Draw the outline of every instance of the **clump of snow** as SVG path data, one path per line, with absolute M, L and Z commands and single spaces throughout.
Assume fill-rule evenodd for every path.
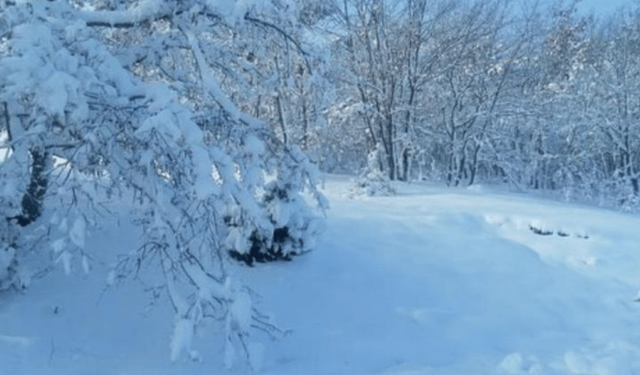
M 42 83 L 38 92 L 38 104 L 49 111 L 49 114 L 53 116 L 59 116 L 59 118 L 64 118 L 64 112 L 67 105 L 68 98 L 67 85 L 73 84 L 73 78 L 62 72 L 55 72 Z
M 524 361 L 523 357 L 521 353 L 511 353 L 504 358 L 498 367 L 498 369 L 507 374 L 513 375 L 521 373 L 524 365 Z
M 381 147 L 379 144 L 376 149 L 369 154 L 367 167 L 365 169 L 358 178 L 354 181 L 354 185 L 351 191 L 351 196 L 358 196 L 362 195 L 369 196 L 391 196 L 396 194 L 395 190 L 392 186 L 389 178 L 380 168 Z
M 485 192 L 487 190 L 484 185 L 480 184 L 474 184 L 467 187 L 467 191 L 476 193 L 480 194 Z
M 251 325 L 252 313 L 252 303 L 250 295 L 247 293 L 242 291 L 238 292 L 235 298 L 230 307 L 229 311 L 233 318 L 233 323 L 237 326 L 236 330 L 240 332 L 244 332 L 248 331 Z
M 71 265 L 73 257 L 71 253 L 67 251 L 62 251 L 61 253 L 56 260 L 57 263 L 61 263 L 63 267 L 66 274 L 70 276 L 72 269 L 72 265 Z
M 588 374 L 590 369 L 592 365 L 585 357 L 578 353 L 572 350 L 565 352 L 564 359 L 564 363 L 569 373 L 574 374 Z
M 61 252 L 65 249 L 67 245 L 66 242 L 67 242 L 65 238 L 60 238 L 56 240 L 54 240 L 51 244 L 52 250 L 53 250 L 55 254 L 57 254 Z
M 115 283 L 117 278 L 116 274 L 117 275 L 116 271 L 112 269 L 107 273 L 106 284 L 108 286 L 113 286 Z
M 81 258 L 82 266 L 83 271 L 88 274 L 89 273 L 91 269 L 89 261 L 89 259 L 84 253 Z
M 231 370 L 233 367 L 235 362 L 236 352 L 235 348 L 229 337 L 225 342 L 224 353 L 224 366 L 227 371 Z
M 526 358 L 520 353 L 516 352 L 517 353 L 512 353 L 506 356 L 499 365 L 498 369 L 500 373 L 508 375 L 541 375 L 548 374 L 549 370 L 544 368 L 542 364 L 540 364 L 537 358 L 533 356 Z
M 191 353 L 191 344 L 193 336 L 194 327 L 191 319 L 185 318 L 179 318 L 175 324 L 172 339 L 171 338 L 170 357 L 171 361 L 174 362 L 180 358 L 185 353 Z
M 248 344 L 247 351 L 248 349 L 249 362 L 252 370 L 257 373 L 261 372 L 264 364 L 265 358 L 265 349 L 264 345 L 258 342 L 252 342 Z
M 565 353 L 562 363 L 565 373 L 581 375 L 593 374 L 602 375 L 631 375 L 636 374 L 640 364 L 640 347 L 627 341 L 615 339 L 603 345 L 592 345 L 576 350 L 570 350 Z
M 82 216 L 78 216 L 74 221 L 71 228 L 69 233 L 69 237 L 72 243 L 76 246 L 82 249 L 85 247 L 86 223 L 86 222 Z

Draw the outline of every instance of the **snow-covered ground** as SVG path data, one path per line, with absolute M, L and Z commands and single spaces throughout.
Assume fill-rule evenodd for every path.
M 291 262 L 236 268 L 236 276 L 261 295 L 259 308 L 277 319 L 279 326 L 290 333 L 273 342 L 256 332 L 255 338 L 263 340 L 264 356 L 259 373 L 301 375 L 429 375 L 536 374 L 640 375 L 640 304 L 634 301 L 640 286 L 640 218 L 608 211 L 483 190 L 453 190 L 417 184 L 397 186 L 398 196 L 348 199 L 349 178 L 330 176 L 324 189 L 333 207 L 328 213 L 326 232 L 317 250 Z M 204 328 L 194 344 L 202 361 L 169 363 L 172 311 L 163 297 L 154 305 L 153 285 L 140 279 L 114 289 L 104 289 L 111 257 L 133 245 L 137 237 L 127 224 L 105 223 L 109 229 L 86 240 L 97 256 L 88 275 L 79 268 L 68 277 L 61 267 L 35 282 L 25 293 L 0 294 L 0 375 L 40 374 L 223 374 L 223 348 L 213 326 Z M 239 361 L 229 374 L 252 374 L 249 366 Z

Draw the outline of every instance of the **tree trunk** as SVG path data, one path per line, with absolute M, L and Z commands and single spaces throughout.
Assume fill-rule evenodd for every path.
M 45 151 L 33 148 L 28 151 L 29 158 L 24 149 L 20 150 L 16 150 L 12 142 L 22 136 L 26 132 L 20 120 L 16 114 L 17 109 L 8 102 L 2 103 L 3 115 L 9 140 L 10 147 L 13 152 L 12 158 L 20 158 L 19 154 L 25 156 L 17 162 L 26 164 L 30 162 L 31 166 L 30 171 L 30 178 L 27 190 L 22 197 L 21 206 L 21 213 L 14 217 L 7 218 L 7 220 L 14 220 L 19 225 L 24 227 L 30 224 L 40 217 L 42 213 L 44 198 L 48 185 L 48 180 L 46 173 L 49 156 Z M 13 109 L 14 113 L 10 113 Z
M 470 170 L 470 177 L 468 185 L 470 186 L 474 184 L 477 173 L 478 165 L 478 157 L 481 146 L 478 144 L 476 144 L 474 150 L 472 161 L 472 164 Z
M 396 180 L 397 176 L 396 175 L 396 166 L 395 153 L 393 131 L 393 123 L 391 119 L 389 119 L 386 125 L 387 131 L 387 136 L 385 140 L 386 146 L 387 162 L 389 170 L 389 176 L 390 180 Z
M 18 224 L 23 227 L 29 225 L 41 216 L 42 212 L 45 194 L 48 186 L 48 179 L 46 175 L 46 166 L 49 155 L 43 151 L 32 149 L 30 152 L 32 162 L 30 182 L 27 190 L 22 199 L 22 213 L 15 218 Z
M 280 93 L 278 93 L 275 98 L 276 100 L 276 105 L 278 116 L 278 118 L 282 134 L 282 138 L 284 145 L 288 145 L 287 128 L 287 126 L 284 111 L 281 100 Z
M 306 152 L 308 151 L 309 135 L 309 118 L 306 100 L 303 98 L 302 108 L 303 122 L 303 133 L 301 141 L 301 146 L 302 150 Z
M 409 148 L 405 148 L 402 153 L 401 164 L 402 172 L 401 170 L 401 175 L 399 176 L 399 180 L 407 182 L 409 181 L 410 161 L 410 152 Z

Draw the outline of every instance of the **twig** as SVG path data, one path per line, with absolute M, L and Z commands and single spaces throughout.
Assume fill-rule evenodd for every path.
M 53 337 L 51 337 L 51 349 L 48 362 L 48 366 L 52 366 L 51 365 L 55 351 L 55 345 Z

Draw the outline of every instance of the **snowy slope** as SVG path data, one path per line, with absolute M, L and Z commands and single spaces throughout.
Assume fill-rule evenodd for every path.
M 549 374 L 630 375 L 640 373 L 640 304 L 633 301 L 640 286 L 640 218 L 607 211 L 506 194 L 494 194 L 480 190 L 453 190 L 421 185 L 398 185 L 399 196 L 351 199 L 346 196 L 350 185 L 347 178 L 329 176 L 325 191 L 332 203 L 325 234 L 317 250 L 290 263 L 261 265 L 255 268 L 236 267 L 236 276 L 262 296 L 259 307 L 291 333 L 273 343 L 257 332 L 265 350 L 262 374 L 369 374 L 402 375 Z M 68 277 L 58 268 L 36 282 L 27 292 L 0 295 L 0 374 L 187 374 L 222 373 L 222 348 L 213 326 L 205 328 L 195 344 L 203 361 L 196 363 L 169 363 L 172 312 L 162 298 L 156 306 L 146 288 L 154 287 L 153 280 L 135 281 L 105 292 L 107 267 L 116 253 L 124 251 L 136 239 L 128 224 L 104 223 L 110 230 L 96 235 L 89 241 L 101 261 L 93 262 L 93 272 L 84 275 L 80 269 Z M 229 374 L 253 373 L 247 364 L 238 363 Z

